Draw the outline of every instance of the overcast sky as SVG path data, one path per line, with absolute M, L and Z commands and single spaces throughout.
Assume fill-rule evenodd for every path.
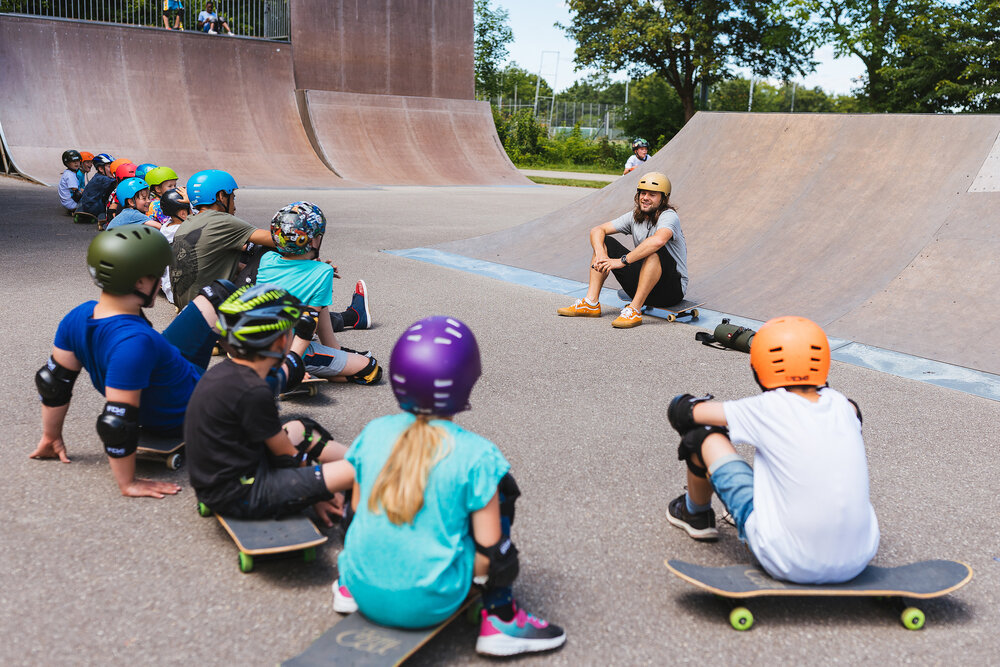
M 569 24 L 570 14 L 563 0 L 493 0 L 492 7 L 501 6 L 509 12 L 509 23 L 515 39 L 509 46 L 509 60 L 532 72 L 538 72 L 541 63 L 542 77 L 556 89 L 561 91 L 578 79 L 587 75 L 587 71 L 575 71 L 573 62 L 575 43 L 568 39 L 563 31 L 553 26 L 556 22 Z M 816 72 L 797 83 L 810 87 L 819 86 L 828 92 L 846 94 L 856 85 L 851 81 L 863 72 L 863 65 L 857 57 L 834 59 L 832 46 L 826 46 L 816 51 L 816 58 L 819 62 Z M 623 75 L 614 78 L 623 79 Z

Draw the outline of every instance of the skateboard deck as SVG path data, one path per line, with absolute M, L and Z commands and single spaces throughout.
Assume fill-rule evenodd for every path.
M 677 560 L 669 560 L 664 562 L 672 574 L 697 587 L 723 597 L 736 600 L 767 596 L 802 596 L 877 597 L 926 599 L 938 597 L 954 592 L 970 581 L 973 575 L 971 568 L 963 563 L 946 560 L 932 560 L 891 567 L 869 566 L 851 581 L 835 584 L 798 584 L 774 579 L 757 565 L 739 565 L 723 567 L 702 566 Z M 753 625 L 753 615 L 744 607 L 735 607 L 730 614 L 730 622 L 736 630 L 748 630 Z M 905 627 L 915 630 L 923 627 L 925 618 L 922 611 L 915 607 L 905 607 L 900 617 Z
M 255 557 L 285 554 L 292 552 L 301 551 L 305 562 L 312 562 L 316 557 L 316 547 L 329 539 L 320 532 L 311 519 L 302 514 L 279 519 L 245 520 L 215 514 L 216 518 L 236 544 L 239 550 L 239 568 L 244 574 L 253 570 Z M 213 513 L 200 502 L 197 509 L 202 516 L 208 516 Z
M 184 465 L 184 440 L 179 437 L 165 437 L 153 434 L 140 430 L 137 454 L 147 458 L 155 458 L 163 460 L 167 468 L 171 470 L 178 470 Z
M 698 307 L 702 306 L 705 302 L 697 301 L 693 301 L 685 299 L 676 304 L 668 307 L 664 306 L 649 306 L 645 309 L 651 314 L 659 316 L 656 311 L 662 311 L 666 312 L 665 319 L 671 323 L 682 317 L 689 317 L 692 319 L 698 319 L 699 315 Z M 626 303 L 630 302 L 631 298 L 625 290 L 619 289 L 617 293 L 618 298 Z
M 283 667 L 316 667 L 330 665 L 352 665 L 360 667 L 392 667 L 402 664 L 433 638 L 472 604 L 479 599 L 479 594 L 469 596 L 453 614 L 440 624 L 424 629 L 404 629 L 381 626 L 369 620 L 357 611 L 338 622 L 312 643 L 303 653 L 282 663 Z
M 279 395 L 279 400 L 283 400 L 294 397 L 303 396 L 311 397 L 316 396 L 320 385 L 328 383 L 325 379 L 312 376 L 305 379 L 297 386 L 293 389 Z

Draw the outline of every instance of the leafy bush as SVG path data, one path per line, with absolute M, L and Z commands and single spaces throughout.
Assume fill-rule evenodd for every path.
M 586 168 L 613 173 L 620 172 L 631 152 L 630 146 L 622 142 L 612 142 L 603 136 L 594 140 L 583 138 L 579 124 L 569 133 L 552 138 L 548 138 L 546 127 L 539 123 L 531 109 L 523 109 L 515 113 L 502 112 L 493 107 L 493 115 L 499 138 L 512 162 L 523 167 L 572 168 L 578 169 Z

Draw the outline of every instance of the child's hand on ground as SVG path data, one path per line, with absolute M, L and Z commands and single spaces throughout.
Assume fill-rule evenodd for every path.
M 57 458 L 64 463 L 70 463 L 64 441 L 61 437 L 53 438 L 49 438 L 43 435 L 35 451 L 28 456 L 34 459 L 50 459 Z
M 338 268 L 337 266 L 333 264 L 331 260 L 323 260 L 324 263 L 326 263 L 331 266 L 334 270 L 334 278 L 340 279 L 341 277 L 338 272 Z
M 319 518 L 323 522 L 326 527 L 333 527 L 333 517 L 340 518 L 343 514 L 343 494 L 337 493 L 334 498 L 328 501 L 322 501 L 315 504 L 314 508 Z
M 129 497 L 146 497 L 163 498 L 165 494 L 173 495 L 179 492 L 181 487 L 177 484 L 146 479 L 136 478 L 126 487 L 122 491 L 123 495 Z

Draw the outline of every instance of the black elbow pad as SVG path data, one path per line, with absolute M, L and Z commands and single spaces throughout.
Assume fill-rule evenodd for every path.
M 74 384 L 80 371 L 72 371 L 60 365 L 50 356 L 45 365 L 36 373 L 35 382 L 42 404 L 49 407 L 60 407 L 70 402 Z

